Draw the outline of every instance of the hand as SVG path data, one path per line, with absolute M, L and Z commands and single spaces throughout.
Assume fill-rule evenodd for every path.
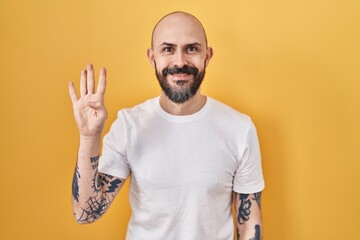
M 69 83 L 69 92 L 73 107 L 74 112 L 75 120 L 79 129 L 81 137 L 101 137 L 102 132 L 108 115 L 104 103 L 104 95 L 106 87 L 106 69 L 104 68 L 100 69 L 100 74 L 99 81 L 97 89 L 95 94 L 95 87 L 94 72 L 92 64 L 87 64 L 87 69 L 81 71 L 80 88 L 80 96 L 79 100 L 72 82 Z

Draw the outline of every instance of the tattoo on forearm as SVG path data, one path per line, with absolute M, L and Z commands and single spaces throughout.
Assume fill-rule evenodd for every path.
M 96 157 L 90 157 L 90 160 L 92 164 L 92 168 L 95 169 L 97 169 L 99 160 L 99 156 L 94 156 Z
M 251 198 L 256 201 L 259 208 L 260 210 L 261 208 L 261 196 L 262 192 L 257 192 L 259 193 L 254 193 L 254 198 Z
M 249 198 L 249 194 L 239 194 L 239 196 L 240 206 L 239 206 L 237 219 L 239 224 L 243 224 L 247 221 L 249 220 L 249 216 L 251 212 L 250 209 L 252 205 L 251 201 Z
M 117 179 L 112 180 L 114 177 L 110 175 L 106 174 L 99 174 L 97 167 L 99 157 L 95 157 L 90 159 L 93 164 L 93 169 L 95 165 L 95 169 L 96 169 L 92 180 L 93 182 L 92 188 L 93 188 L 95 193 L 97 193 L 101 191 L 102 189 L 102 187 L 107 186 L 107 190 L 103 192 L 111 193 L 114 192 L 121 182 L 121 180 Z
M 90 223 L 95 221 L 98 219 L 106 212 L 110 205 L 111 201 L 114 197 L 113 193 L 122 181 L 118 179 L 113 179 L 113 176 L 96 172 L 96 180 L 93 179 L 93 183 L 96 188 L 96 192 L 100 192 L 102 189 L 102 194 L 94 197 L 90 197 L 88 201 L 86 202 L 87 206 L 83 211 L 78 221 L 81 222 L 86 222 Z M 103 186 L 107 186 L 107 190 L 103 189 L 102 188 Z
M 93 183 L 92 188 L 93 188 L 95 193 L 97 193 L 101 191 L 101 187 L 102 187 L 100 179 L 98 172 L 98 171 L 96 168 L 92 181 Z
M 98 166 L 99 156 L 95 156 L 97 157 L 91 157 L 90 160 L 92 164 L 92 168 L 96 170 L 95 171 L 92 181 L 93 183 L 92 188 L 93 188 L 95 193 L 100 192 L 101 190 L 101 185 L 102 187 L 100 180 L 98 172 Z
M 114 192 L 117 187 L 118 187 L 121 182 L 121 180 L 117 179 L 112 180 L 114 177 L 110 175 L 106 174 L 100 174 L 99 177 L 101 181 L 101 185 L 104 186 L 105 184 L 108 185 L 108 189 L 104 192 L 110 193 Z
M 81 216 L 77 219 L 79 223 L 80 222 L 86 222 L 90 223 L 95 221 L 101 217 L 107 210 L 114 196 L 112 193 L 118 188 L 122 181 L 110 175 L 106 174 L 99 173 L 98 170 L 99 156 L 90 158 L 91 165 L 94 170 L 94 175 L 92 179 L 92 187 L 95 193 L 94 197 L 90 197 L 85 203 L 85 207 L 82 209 Z M 78 178 L 81 178 L 77 167 L 75 170 L 73 186 L 73 193 L 75 199 L 79 202 L 78 198 L 79 196 Z M 75 191 L 78 194 L 74 194 Z
M 77 200 L 75 201 L 79 202 L 79 189 L 78 182 L 80 177 L 79 168 L 77 164 L 76 162 L 76 164 L 73 177 L 72 186 L 72 193 L 74 200 Z
M 250 238 L 249 240 L 261 240 L 261 238 L 260 225 L 256 224 L 258 225 L 255 225 L 255 237 Z
M 81 216 L 77 219 L 79 223 L 80 222 L 86 222 L 91 223 L 95 221 L 101 217 L 106 211 L 110 205 L 111 201 L 109 196 L 108 194 L 104 194 L 94 197 L 90 197 L 88 201 L 86 202 L 87 206 L 82 212 Z

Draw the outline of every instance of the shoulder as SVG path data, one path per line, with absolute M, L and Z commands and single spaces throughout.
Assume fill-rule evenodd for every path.
M 130 108 L 125 108 L 118 111 L 118 117 L 137 117 L 145 115 L 153 112 L 156 101 L 158 101 L 158 97 L 156 97 L 147 100 Z
M 141 103 L 130 108 L 126 108 L 119 110 L 117 114 L 117 118 L 114 122 L 114 124 L 117 124 L 125 126 L 128 128 L 137 125 L 142 124 L 150 119 L 153 119 L 156 114 L 155 113 L 155 109 L 156 101 L 158 101 L 158 97 L 156 97 L 147 100 Z
M 209 97 L 209 101 L 211 102 L 212 115 L 213 114 L 219 118 L 223 121 L 229 121 L 233 122 L 237 124 L 248 125 L 250 125 L 252 121 L 250 116 L 237 110 L 232 107 L 217 100 Z
M 235 109 L 215 99 L 209 98 L 211 105 L 207 120 L 211 125 L 213 130 L 217 130 L 224 134 L 228 137 L 237 141 L 243 142 L 250 131 L 255 127 L 252 120 L 250 116 Z

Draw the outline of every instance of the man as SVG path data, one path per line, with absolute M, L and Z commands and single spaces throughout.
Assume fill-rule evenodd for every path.
M 132 209 L 132 216 L 128 225 L 127 240 L 152 239 L 181 240 L 217 239 L 224 240 L 233 239 L 234 227 L 231 210 L 232 201 L 235 205 L 238 239 L 261 239 L 261 217 L 260 204 L 261 192 L 264 187 L 258 141 L 255 128 L 250 118 L 211 98 L 201 94 L 200 86 L 205 74 L 205 70 L 213 54 L 212 49 L 208 46 L 205 32 L 200 22 L 192 15 L 182 12 L 174 12 L 163 17 L 154 28 L 152 38 L 152 45 L 147 53 L 162 89 L 162 94 L 130 109 L 121 110 L 109 133 L 104 138 L 102 154 L 100 159 L 101 134 L 108 115 L 104 105 L 104 96 L 106 81 L 106 70 L 101 68 L 98 86 L 95 93 L 93 66 L 89 65 L 81 74 L 79 99 L 72 83 L 68 86 L 73 104 L 75 118 L 80 132 L 80 143 L 77 162 L 73 180 L 73 208 L 75 217 L 79 223 L 92 223 L 101 217 L 106 211 L 126 180 L 130 175 L 130 201 Z

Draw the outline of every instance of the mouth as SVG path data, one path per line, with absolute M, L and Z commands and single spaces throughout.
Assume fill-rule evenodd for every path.
M 183 73 L 179 73 L 177 74 L 170 74 L 172 80 L 177 81 L 181 81 L 181 80 L 185 81 L 186 80 L 190 80 L 190 79 L 192 75 L 192 74 Z

